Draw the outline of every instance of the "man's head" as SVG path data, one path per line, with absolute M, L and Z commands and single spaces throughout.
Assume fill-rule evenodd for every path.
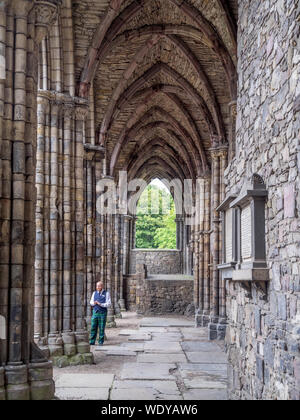
M 100 292 L 102 291 L 104 287 L 104 283 L 101 281 L 97 283 L 96 288 L 97 291 Z

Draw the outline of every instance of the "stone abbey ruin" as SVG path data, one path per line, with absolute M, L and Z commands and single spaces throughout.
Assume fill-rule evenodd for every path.
M 300 1 L 293 0 L 0 0 L 0 400 L 54 399 L 53 366 L 93 364 L 93 353 L 89 345 L 90 299 L 97 281 L 102 280 L 112 296 L 112 305 L 108 313 L 108 327 L 113 327 L 127 309 L 141 315 L 184 314 L 194 318 L 195 329 L 204 327 L 210 342 L 224 342 L 227 367 L 227 397 L 236 400 L 300 400 Z M 135 180 L 142 180 L 147 186 L 154 178 L 170 184 L 176 207 L 177 250 L 141 250 L 135 248 L 136 207 L 133 197 L 139 191 Z M 194 213 L 181 206 L 175 189 L 189 180 L 189 194 Z M 116 193 L 114 212 L 100 213 L 99 202 L 108 190 Z M 125 173 L 128 187 L 122 195 L 119 187 Z M 130 209 L 125 206 L 129 199 L 133 204 Z

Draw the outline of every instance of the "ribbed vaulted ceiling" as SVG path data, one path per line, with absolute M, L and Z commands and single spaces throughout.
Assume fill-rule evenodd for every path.
M 76 75 L 78 80 L 78 95 L 88 97 L 92 88 L 94 93 L 97 142 L 106 147 L 108 173 L 115 176 L 119 170 L 128 170 L 130 178 L 141 177 L 149 182 L 153 177 L 166 178 L 194 178 L 208 172 L 210 165 L 210 148 L 219 144 L 227 144 L 229 135 L 229 103 L 236 99 L 236 26 L 237 0 L 117 0 L 73 0 L 73 10 L 75 26 Z

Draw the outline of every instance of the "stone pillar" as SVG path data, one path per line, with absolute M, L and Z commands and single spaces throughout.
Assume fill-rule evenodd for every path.
M 203 318 L 202 325 L 204 326 L 208 325 L 210 312 L 210 292 L 211 288 L 210 267 L 209 268 L 210 260 L 210 236 L 211 214 L 211 178 L 205 178 L 204 186 L 205 190 L 205 195 L 204 200 L 205 204 L 204 206 L 205 210 L 204 215 L 204 249 L 203 274 L 204 278 L 203 285 L 204 300 L 203 309 Z
M 227 146 L 219 146 L 211 150 L 212 162 L 212 178 L 213 186 L 212 190 L 213 194 L 212 200 L 213 220 L 213 272 L 211 302 L 211 318 L 209 326 L 209 339 L 223 339 L 225 336 L 226 323 L 225 314 L 225 285 L 221 279 L 220 273 L 218 267 L 221 261 L 222 250 L 221 229 L 221 219 L 218 211 L 216 210 L 220 204 L 225 193 L 225 189 L 223 176 L 227 161 Z
M 128 217 L 126 216 L 120 216 L 121 229 L 120 231 L 121 239 L 120 244 L 121 252 L 121 256 L 120 279 L 120 296 L 119 303 L 121 311 L 122 312 L 126 312 L 125 297 L 124 276 L 127 275 L 128 271 Z
M 198 305 L 195 307 L 196 311 L 196 326 L 202 325 L 202 321 L 204 306 L 204 224 L 205 202 L 205 179 L 199 179 L 198 182 L 197 194 L 198 200 L 197 206 L 198 220 L 198 224 L 197 255 L 194 257 L 199 261 L 195 266 L 197 271 L 198 287 Z
M 227 147 L 220 149 L 220 195 L 219 202 L 222 203 L 225 198 L 225 192 L 224 173 L 227 166 L 228 151 Z M 221 273 L 219 271 L 220 284 L 220 288 L 219 295 L 220 293 L 219 306 L 219 314 L 220 318 L 219 323 L 222 324 L 226 324 L 226 286 L 225 281 L 222 277 Z M 219 248 L 220 252 L 219 257 L 219 263 L 221 263 L 223 242 L 222 239 L 222 223 L 219 223 Z
M 88 114 L 88 105 L 85 101 L 76 99 L 75 118 L 75 169 L 75 201 L 74 205 L 75 211 L 75 236 L 76 240 L 75 253 L 75 280 L 76 306 L 75 310 L 76 314 L 75 323 L 75 333 L 76 349 L 79 354 L 89 353 L 90 350 L 88 334 L 86 326 L 84 306 L 84 281 L 85 259 L 84 234 L 84 226 L 85 222 L 84 217 L 84 145 L 85 141 L 84 136 L 84 128 L 85 120 Z
M 45 142 L 47 121 L 50 109 L 49 98 L 40 94 L 38 97 L 38 115 L 37 138 L 36 171 L 36 187 L 37 191 L 36 214 L 36 237 L 35 260 L 35 286 L 34 291 L 35 295 L 34 310 L 34 334 L 35 342 L 41 346 L 46 343 L 41 340 L 45 337 L 44 330 L 44 282 L 45 262 L 44 241 L 45 243 L 44 226 L 44 209 L 45 187 Z M 46 333 L 48 332 L 48 327 Z
M 120 218 L 119 214 L 116 214 L 113 218 L 113 226 L 114 232 L 113 237 L 114 245 L 113 243 L 114 255 L 113 259 L 114 263 L 114 298 L 115 318 L 122 318 L 121 311 L 119 304 L 120 296 L 121 271 L 121 244 L 120 237 L 121 233 Z
M 106 253 L 107 257 L 106 261 L 107 283 L 107 290 L 110 292 L 112 304 L 108 310 L 107 323 L 107 328 L 115 328 L 116 326 L 115 320 L 114 295 L 114 284 L 112 274 L 112 262 L 113 264 L 112 255 L 112 241 L 113 229 L 112 222 L 113 224 L 113 219 L 112 215 L 105 215 L 106 223 L 106 240 L 107 238 L 106 245 Z
M 94 203 L 93 198 L 93 189 L 94 185 L 93 180 L 93 161 L 86 159 L 85 163 L 86 169 L 86 182 L 85 180 L 86 190 L 85 198 L 86 204 L 86 245 L 86 282 L 85 305 L 85 312 L 87 324 L 89 325 L 91 318 L 91 310 L 90 301 L 92 294 L 94 290 L 94 271 L 93 262 L 94 250 L 93 246 L 94 236 L 94 214 L 93 207 Z
M 0 116 L 1 160 L 0 182 L 2 186 L 0 212 L 0 289 L 1 301 L 0 306 L 1 340 L 0 358 L 1 362 L 0 377 L 0 399 L 14 400 L 35 399 L 51 399 L 54 395 L 54 383 L 52 377 L 52 366 L 33 342 L 34 274 L 35 224 L 35 210 L 36 196 L 34 183 L 36 164 L 36 160 L 37 70 L 37 50 L 35 28 L 34 2 L 30 0 L 14 0 L 7 3 L 2 1 L 0 7 L 0 44 L 5 33 L 6 42 L 5 55 L 7 62 L 0 72 L 1 85 L 0 92 L 0 101 L 4 102 L 5 114 Z M 3 96 L 3 83 L 5 87 L 5 96 Z

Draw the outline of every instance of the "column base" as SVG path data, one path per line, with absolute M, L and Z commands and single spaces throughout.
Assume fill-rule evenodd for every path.
M 117 326 L 115 320 L 115 312 L 113 308 L 109 308 L 108 310 L 107 319 L 106 328 L 117 328 Z
M 195 324 L 196 328 L 203 327 L 207 327 L 211 321 L 211 318 L 209 314 L 208 314 L 204 311 L 200 311 L 198 310 L 195 315 Z
M 125 299 L 120 299 L 119 302 L 121 312 L 125 312 L 127 311 L 125 303 Z
M 223 318 L 219 318 L 216 323 L 216 320 L 216 319 L 217 318 L 213 317 L 212 321 L 215 321 L 215 322 L 210 322 L 208 325 L 208 332 L 209 340 L 213 341 L 218 340 L 216 341 L 221 341 L 225 340 L 226 332 L 226 326 L 227 328 L 226 320 Z
M 12 365 L 8 365 L 0 370 L 0 400 L 50 400 L 54 399 L 55 385 L 53 379 L 53 371 L 51 362 L 43 362 L 41 363 L 32 363 L 28 365 L 20 365 L 16 366 Z M 5 386 L 4 383 L 4 376 L 5 378 Z
M 93 355 L 90 351 L 89 336 L 88 331 L 83 330 L 74 332 L 70 331 L 63 332 L 61 335 L 49 335 L 48 340 L 48 344 L 46 347 L 44 341 L 43 343 L 39 342 L 39 347 L 45 356 L 46 350 L 48 347 L 49 358 L 55 367 L 64 368 L 63 367 L 95 364 Z

